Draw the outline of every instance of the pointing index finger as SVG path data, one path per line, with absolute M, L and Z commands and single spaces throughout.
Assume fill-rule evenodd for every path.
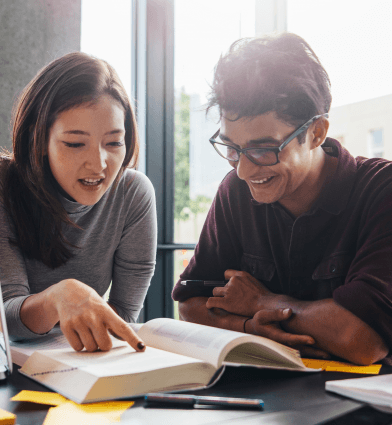
M 145 345 L 144 341 L 140 338 L 138 336 L 130 326 L 123 320 L 118 316 L 114 317 L 108 324 L 108 328 L 116 335 L 125 341 L 137 351 L 141 352 L 145 350 Z

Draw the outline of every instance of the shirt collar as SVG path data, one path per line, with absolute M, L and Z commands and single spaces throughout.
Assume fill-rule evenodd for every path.
M 84 214 L 91 210 L 94 205 L 84 205 L 79 203 L 75 201 L 72 201 L 68 199 L 58 192 L 57 196 L 64 208 L 68 214 L 78 214 L 82 213 Z
M 356 159 L 336 140 L 328 137 L 322 146 L 327 154 L 338 157 L 338 164 L 334 174 L 332 176 L 328 177 L 323 186 L 321 193 L 312 210 L 319 208 L 324 210 L 329 213 L 337 215 L 344 210 L 349 200 L 352 189 L 355 182 L 357 167 Z

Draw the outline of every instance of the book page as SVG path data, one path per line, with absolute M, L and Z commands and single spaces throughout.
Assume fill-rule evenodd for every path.
M 385 375 L 363 378 L 350 379 L 335 381 L 327 381 L 325 385 L 326 390 L 334 392 L 357 400 L 376 405 L 392 406 L 392 379 L 390 374 Z
M 315 371 L 305 367 L 302 362 L 298 351 L 263 337 L 187 322 L 171 319 L 161 318 L 151 320 L 143 325 L 138 334 L 150 346 L 196 358 L 209 362 L 217 368 L 224 364 L 233 363 L 263 367 L 264 363 L 270 367 L 274 364 L 278 367 L 286 367 L 292 369 Z
M 12 358 L 13 362 L 19 366 L 23 366 L 24 362 L 32 355 L 34 351 L 39 350 L 49 349 L 49 350 L 65 348 L 71 348 L 66 338 L 63 334 L 59 326 L 55 326 L 48 334 L 43 335 L 39 338 L 26 340 L 18 342 L 10 342 Z
M 254 340 L 254 336 L 246 334 L 213 327 L 206 326 L 172 319 L 161 318 L 159 319 L 154 319 L 144 324 L 138 334 L 149 346 L 195 358 L 208 362 L 217 368 L 221 366 L 225 354 L 233 347 L 242 341 L 246 342 Z
M 118 341 L 114 347 L 109 351 L 104 352 L 100 351 L 94 352 L 89 352 L 85 351 L 77 352 L 70 348 L 66 349 L 39 351 L 47 358 L 54 359 L 57 365 L 61 365 L 60 369 L 69 368 L 73 368 L 85 371 L 96 377 L 117 376 L 121 376 L 129 374 L 137 374 L 180 365 L 189 364 L 204 363 L 200 360 L 148 347 L 146 348 L 145 352 L 137 352 L 125 342 Z M 35 369 L 34 372 L 42 374 L 47 366 L 46 361 L 39 366 L 41 370 Z
M 12 359 L 14 363 L 22 367 L 24 363 L 36 350 L 45 350 L 68 349 L 73 351 L 65 336 L 63 334 L 59 326 L 55 326 L 50 332 L 35 339 L 31 339 L 18 342 L 10 342 L 11 348 Z M 111 336 L 113 347 L 120 345 L 128 344 L 110 335 Z M 137 332 L 142 325 L 140 324 L 130 324 L 131 327 Z
M 392 378 L 391 374 L 386 374 L 388 375 L 383 375 L 371 377 L 350 379 L 335 381 L 326 381 L 326 387 L 343 387 L 349 389 L 357 389 L 362 391 L 366 391 L 373 392 L 381 391 L 390 395 L 392 405 Z

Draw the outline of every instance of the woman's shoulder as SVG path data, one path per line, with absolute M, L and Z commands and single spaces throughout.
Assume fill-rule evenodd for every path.
M 10 166 L 12 162 L 10 157 L 9 155 L 5 155 L 0 153 L 0 176 L 2 176 L 6 173 Z
M 133 196 L 136 194 L 141 195 L 146 194 L 153 195 L 155 194 L 153 185 L 147 176 L 143 173 L 134 169 L 126 168 L 119 183 L 123 185 L 125 194 L 128 194 Z
M 0 196 L 3 197 L 3 186 L 5 182 L 7 177 L 7 173 L 10 168 L 12 164 L 11 158 L 9 156 L 3 155 L 0 154 Z

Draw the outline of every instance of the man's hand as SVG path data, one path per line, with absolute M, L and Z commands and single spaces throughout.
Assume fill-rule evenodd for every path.
M 81 351 L 84 347 L 88 351 L 95 351 L 99 349 L 106 351 L 111 349 L 112 344 L 109 332 L 128 342 L 136 351 L 144 351 L 145 347 L 143 342 L 136 334 L 93 289 L 78 280 L 72 279 L 66 279 L 50 287 L 50 291 L 47 298 L 49 306 L 47 307 L 54 309 L 57 314 L 61 329 L 70 344 L 77 351 Z
M 275 295 L 267 289 L 263 284 L 248 273 L 243 271 L 230 270 L 226 270 L 224 278 L 230 281 L 223 287 L 214 287 L 213 292 L 214 296 L 209 298 L 206 305 L 208 309 L 215 308 L 219 308 L 231 313 L 246 316 L 254 316 L 259 310 L 268 309 L 268 297 L 272 298 Z
M 293 347 L 298 346 L 306 346 L 315 344 L 314 338 L 306 335 L 300 335 L 288 333 L 280 327 L 279 322 L 286 320 L 292 315 L 292 309 L 287 309 L 265 310 L 265 309 L 257 312 L 252 319 L 247 321 L 245 325 L 245 329 L 247 333 L 258 335 L 265 337 L 285 345 Z

